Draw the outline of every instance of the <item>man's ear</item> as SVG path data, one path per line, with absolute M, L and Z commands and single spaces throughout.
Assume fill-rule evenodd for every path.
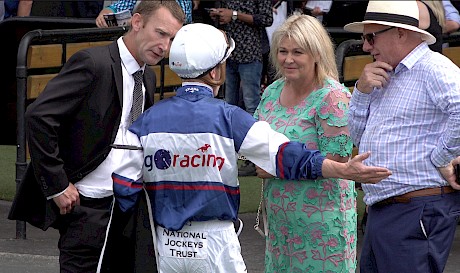
M 219 80 L 215 78 L 218 76 L 217 75 L 217 70 L 219 66 L 217 66 L 213 68 L 209 73 L 210 76 L 212 80 Z
M 140 13 L 135 13 L 132 15 L 131 22 L 131 28 L 132 28 L 136 31 L 137 31 L 142 27 L 143 21 L 142 15 L 138 14 Z
M 397 28 L 398 33 L 398 37 L 401 39 L 402 38 L 408 39 L 407 38 L 409 34 L 409 30 L 408 30 L 401 28 Z

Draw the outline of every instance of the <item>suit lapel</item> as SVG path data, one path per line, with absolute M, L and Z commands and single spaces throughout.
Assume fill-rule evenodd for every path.
M 156 86 L 156 79 L 155 75 L 152 70 L 149 66 L 147 66 L 144 75 L 144 80 L 143 82 L 146 90 L 145 95 L 145 99 L 144 110 L 148 109 L 154 102 L 154 94 Z
M 112 57 L 113 62 L 112 64 L 113 78 L 114 78 L 117 91 L 119 100 L 121 107 L 123 107 L 123 77 L 121 65 L 121 60 L 119 51 L 117 43 L 117 41 L 114 41 L 113 43 L 109 45 L 110 54 Z

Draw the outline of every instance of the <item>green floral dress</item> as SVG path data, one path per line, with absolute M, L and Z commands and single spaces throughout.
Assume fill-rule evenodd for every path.
M 294 181 L 271 179 L 264 186 L 264 199 L 268 224 L 268 235 L 266 239 L 265 264 L 265 272 L 279 273 L 296 272 L 302 273 L 339 272 L 356 272 L 356 253 L 357 227 L 356 194 L 354 181 L 339 179 L 325 179 Z M 348 103 L 351 95 L 348 89 L 335 80 L 326 80 L 322 88 L 314 91 L 297 106 L 289 108 L 284 107 L 279 103 L 280 94 L 285 82 L 281 78 L 265 89 L 260 103 L 254 115 L 258 120 L 267 121 L 273 129 L 286 135 L 289 139 L 302 142 L 310 149 L 318 149 L 323 155 L 327 154 L 345 156 L 351 156 L 352 144 L 348 129 Z

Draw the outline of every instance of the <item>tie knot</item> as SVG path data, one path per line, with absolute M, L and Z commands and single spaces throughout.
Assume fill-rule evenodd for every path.
M 142 81 L 143 73 L 143 71 L 141 70 L 140 70 L 136 71 L 136 72 L 132 74 L 134 78 L 134 79 L 137 83 L 137 81 Z

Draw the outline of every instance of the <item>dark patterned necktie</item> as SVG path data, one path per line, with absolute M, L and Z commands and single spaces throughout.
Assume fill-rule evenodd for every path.
M 139 117 L 142 112 L 143 98 L 142 88 L 143 74 L 142 70 L 137 70 L 133 75 L 135 83 L 134 85 L 133 96 L 133 100 L 132 107 L 130 113 L 130 124 L 131 124 Z

